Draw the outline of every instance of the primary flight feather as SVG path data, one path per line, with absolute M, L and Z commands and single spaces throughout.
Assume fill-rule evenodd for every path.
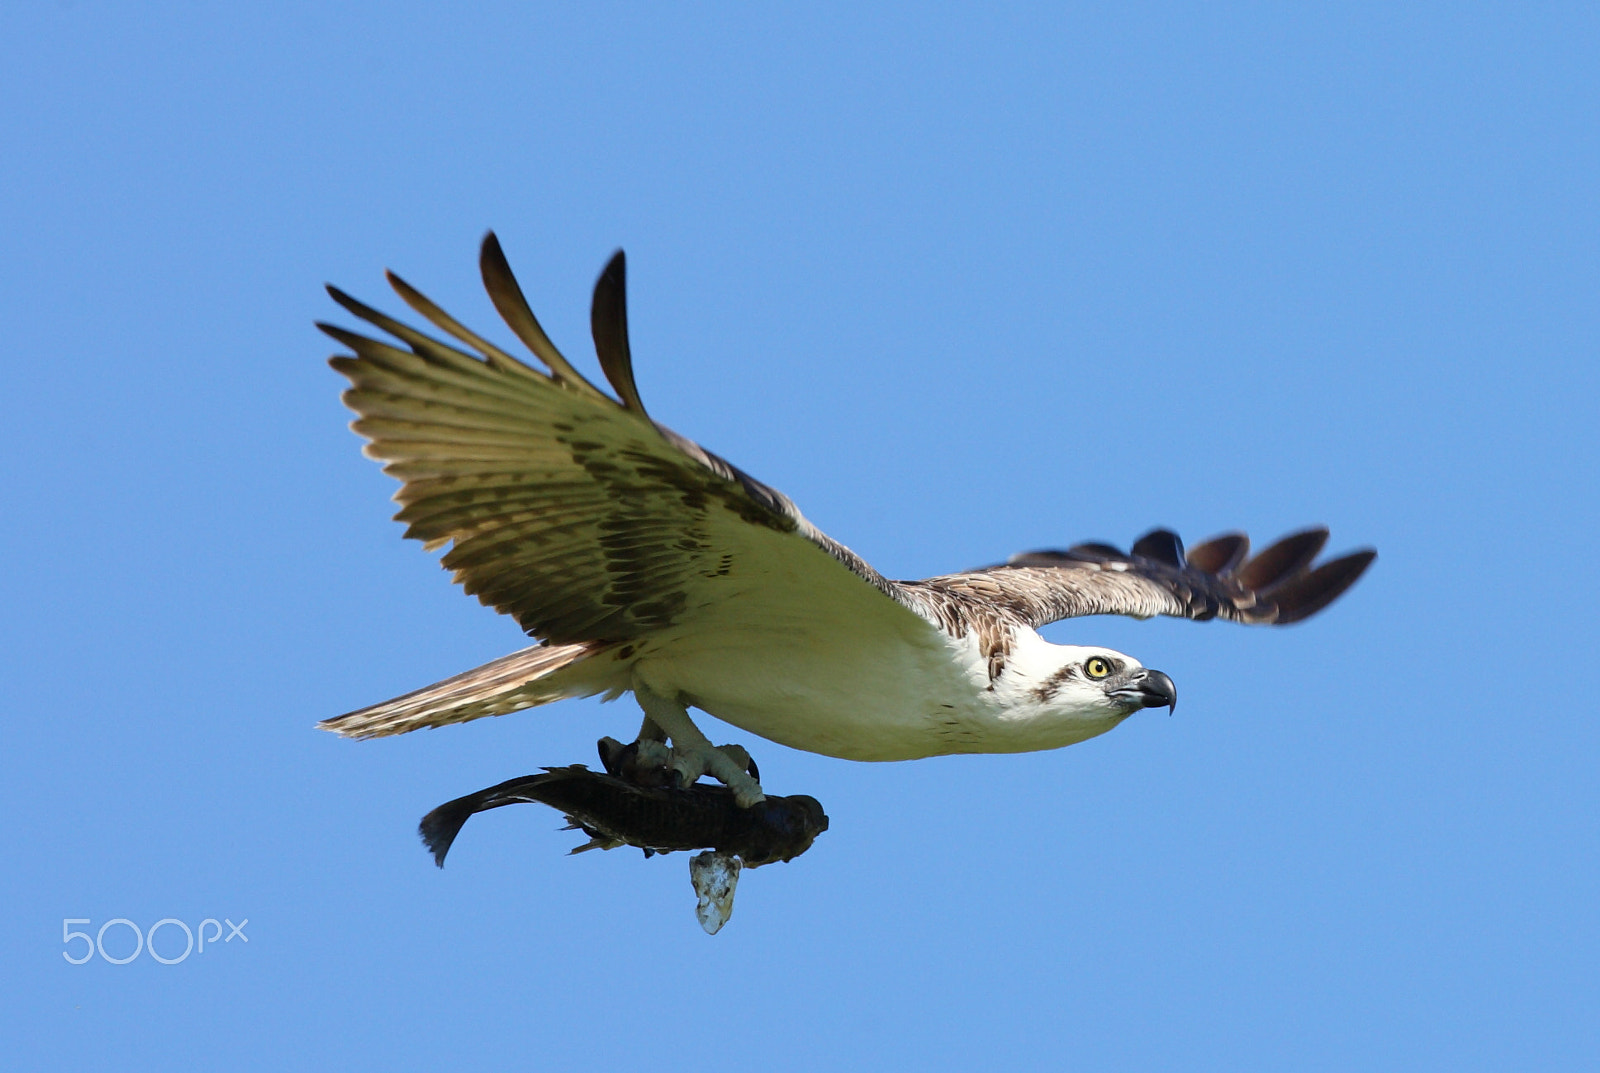
M 343 396 L 369 454 L 400 480 L 398 520 L 429 549 L 450 545 L 442 562 L 470 594 L 514 618 L 539 644 L 425 688 L 319 724 L 348 737 L 367 738 L 506 713 L 570 697 L 633 691 L 645 713 L 639 741 L 687 782 L 710 772 L 748 806 L 763 798 L 745 754 L 735 747 L 712 748 L 687 715 L 692 706 L 765 738 L 804 750 L 858 760 L 898 760 L 961 752 L 1017 752 L 1060 747 L 1105 732 L 1142 707 L 1175 705 L 1176 691 L 1169 677 L 1111 649 L 1047 643 L 1035 630 L 1051 621 L 1088 614 L 1161 615 L 1283 625 L 1313 615 L 1352 585 L 1376 555 L 1366 549 L 1314 566 L 1328 534 L 1321 528 L 1296 533 L 1252 557 L 1243 534 L 1223 535 L 1186 551 L 1175 533 L 1153 530 L 1124 553 L 1101 543 L 1023 554 L 993 568 L 914 581 L 892 581 L 811 525 L 787 497 L 649 418 L 634 382 L 625 311 L 625 261 L 618 251 L 596 283 L 590 320 L 597 353 L 616 399 L 587 381 L 539 327 L 492 232 L 484 240 L 479 265 L 497 312 L 544 367 L 531 366 L 474 334 L 392 273 L 388 279 L 404 301 L 452 341 L 419 332 L 329 287 L 336 302 L 397 340 L 400 346 L 324 324 L 318 326 L 352 351 L 329 362 L 352 383 Z

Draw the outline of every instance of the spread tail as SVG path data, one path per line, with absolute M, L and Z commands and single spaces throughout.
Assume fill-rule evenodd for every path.
M 500 715 L 566 698 L 591 694 L 606 688 L 585 674 L 580 682 L 563 672 L 605 651 L 607 645 L 592 643 L 532 646 L 399 697 L 319 722 L 318 727 L 344 736 L 362 739 L 398 734 L 424 727 L 440 726 L 492 715 Z

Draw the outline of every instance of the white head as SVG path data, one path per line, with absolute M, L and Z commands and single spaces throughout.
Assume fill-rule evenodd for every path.
M 1145 667 L 1136 659 L 1107 648 L 1050 644 L 1035 635 L 1015 648 L 1004 676 L 1010 680 L 1007 698 L 1015 716 L 1033 725 L 1035 731 L 1054 743 L 1034 747 L 1048 748 L 1077 742 L 1109 730 L 1134 712 L 1146 707 L 1176 707 L 1176 689 L 1168 675 Z

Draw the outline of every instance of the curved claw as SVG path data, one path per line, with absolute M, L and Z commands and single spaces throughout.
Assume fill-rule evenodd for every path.
M 597 742 L 603 767 L 608 773 L 643 787 L 658 787 L 670 784 L 682 789 L 692 785 L 703 775 L 708 774 L 733 790 L 739 807 L 749 807 L 765 799 L 759 783 L 759 769 L 745 748 L 739 745 L 670 747 L 664 742 L 645 737 L 627 745 L 608 737 Z
M 753 767 L 748 754 L 741 746 L 715 748 L 694 725 L 681 698 L 657 692 L 639 676 L 636 669 L 633 691 L 647 717 L 641 729 L 641 751 L 646 738 L 654 738 L 658 744 L 663 736 L 672 741 L 670 768 L 676 772 L 683 786 L 691 785 L 703 774 L 709 774 L 734 792 L 736 803 L 744 809 L 764 801 L 765 797 L 758 782 L 747 769 Z
M 703 775 L 708 775 L 725 785 L 734 792 L 736 803 L 742 808 L 748 808 L 766 799 L 758 781 L 749 774 L 750 759 L 747 752 L 740 746 L 715 747 L 696 744 L 681 746 L 674 743 L 670 768 L 676 775 L 682 788 L 691 785 Z

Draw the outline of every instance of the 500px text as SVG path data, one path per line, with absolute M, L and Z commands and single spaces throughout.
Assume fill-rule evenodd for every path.
M 247 917 L 236 924 L 225 917 L 221 922 L 214 918 L 204 918 L 195 929 L 177 918 L 164 918 L 151 925 L 147 932 L 142 932 L 137 925 L 127 918 L 115 918 L 102 923 L 95 934 L 84 931 L 73 930 L 73 925 L 89 925 L 93 922 L 87 918 L 63 918 L 63 943 L 69 948 L 61 952 L 68 964 L 80 965 L 90 961 L 97 952 L 103 960 L 116 965 L 129 964 L 146 950 L 151 958 L 164 965 L 179 964 L 193 953 L 204 953 L 208 943 L 214 946 L 219 939 L 226 944 L 237 938 L 248 944 L 249 940 L 243 930 L 249 921 Z M 116 928 L 123 928 L 132 933 L 133 944 L 132 953 L 119 957 L 107 952 L 105 942 L 109 930 L 115 939 L 119 934 Z M 182 951 L 174 956 L 165 956 L 156 950 L 156 937 L 165 927 L 172 938 L 163 938 L 163 946 L 170 947 L 176 944 L 176 932 L 182 932 L 184 945 Z M 72 943 L 81 939 L 85 945 L 81 956 L 73 957 Z M 223 938 L 223 923 L 230 929 Z M 117 941 L 117 947 L 125 947 L 125 941 Z

